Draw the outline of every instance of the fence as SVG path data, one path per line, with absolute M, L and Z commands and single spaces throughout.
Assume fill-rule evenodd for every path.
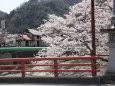
M 101 70 L 98 70 L 96 67 L 100 65 L 97 63 L 93 63 L 96 62 L 97 58 L 98 59 L 100 58 L 97 56 L 80 56 L 78 57 L 55 57 L 39 58 L 25 58 L 9 59 L 0 59 L 0 62 L 20 62 L 21 64 L 3 65 L 0 65 L 0 67 L 21 67 L 21 69 L 15 70 L 0 70 L 0 72 L 20 72 L 22 73 L 22 77 L 25 77 L 25 72 L 54 72 L 54 77 L 58 77 L 58 72 L 91 72 L 93 77 L 97 75 L 95 74 Z M 91 70 L 86 69 L 82 70 L 70 69 L 62 69 L 64 70 L 57 68 L 60 66 L 91 66 Z M 57 62 L 60 60 L 88 60 L 92 63 L 75 63 L 73 64 L 74 63 L 65 64 L 61 64 Z M 26 67 L 33 67 L 35 66 L 48 66 L 53 67 L 53 69 L 39 70 L 27 70 Z M 53 64 L 29 64 L 25 63 L 28 61 L 53 61 Z

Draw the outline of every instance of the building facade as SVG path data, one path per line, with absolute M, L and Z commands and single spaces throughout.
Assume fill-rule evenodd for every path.
M 18 36 L 16 39 L 16 43 L 18 47 L 47 47 L 48 45 L 44 42 L 43 41 L 42 39 L 41 41 L 41 33 L 34 29 L 26 29 L 23 34 Z

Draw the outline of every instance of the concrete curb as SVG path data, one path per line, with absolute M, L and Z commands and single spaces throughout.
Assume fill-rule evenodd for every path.
M 62 77 L 55 78 L 53 77 L 24 77 L 26 78 L 18 77 L 0 77 L 0 84 L 5 84 L 3 83 L 7 84 L 5 83 L 14 84 L 19 84 L 26 83 L 41 84 L 39 83 L 46 84 L 89 84 L 93 85 L 98 84 L 115 84 L 115 76 L 101 76 L 99 77 L 94 77 L 80 78 L 76 78 Z
M 38 78 L 34 77 L 28 77 L 24 78 L 18 77 L 4 77 L 6 78 L 2 77 L 4 78 L 1 77 L 0 79 L 0 83 L 3 83 L 1 84 L 6 83 L 4 84 L 9 83 L 13 84 L 14 82 L 14 84 L 19 83 L 19 84 L 22 83 L 32 83 L 36 84 L 40 83 L 49 84 L 97 84 L 101 82 L 99 80 L 98 77 L 92 78 L 58 78 L 46 77 L 48 78 L 44 77 L 39 78 L 41 77 Z

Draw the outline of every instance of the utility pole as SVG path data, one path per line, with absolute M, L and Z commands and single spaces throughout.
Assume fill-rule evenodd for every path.
M 94 4 L 95 6 L 94 0 L 91 0 L 91 26 L 92 40 L 92 49 L 91 53 L 92 59 L 94 55 L 95 56 L 96 55 L 96 51 L 95 38 L 95 8 Z M 96 76 L 98 74 L 96 72 L 92 72 L 92 76 Z M 96 64 L 96 60 L 91 60 L 92 65 L 93 64 Z M 95 70 L 97 69 L 96 66 L 92 66 L 92 70 L 96 71 Z
M 92 38 L 92 53 L 91 51 L 92 55 L 96 55 L 96 51 L 95 38 L 95 11 L 94 0 L 91 0 L 91 26 L 92 30 L 91 28 Z

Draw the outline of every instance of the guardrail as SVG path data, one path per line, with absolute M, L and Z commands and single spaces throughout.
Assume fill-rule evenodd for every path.
M 92 72 L 92 75 L 93 77 L 96 76 L 96 73 L 101 71 L 96 68 L 96 67 L 100 65 L 98 64 L 99 63 L 94 63 L 94 61 L 96 62 L 97 58 L 98 59 L 100 58 L 97 56 L 80 56 L 78 57 L 55 57 L 39 58 L 24 58 L 8 59 L 0 59 L 0 62 L 21 62 L 21 64 L 7 65 L 0 65 L 0 67 L 21 67 L 21 69 L 19 70 L 0 70 L 0 72 L 20 72 L 22 73 L 22 77 L 25 77 L 25 72 L 54 72 L 54 77 L 58 77 L 58 72 Z M 70 69 L 61 69 L 57 68 L 60 66 L 91 66 L 91 70 L 86 69 L 82 70 Z M 72 64 L 74 63 L 66 64 L 61 64 L 57 62 L 60 60 L 88 60 L 92 62 L 90 63 L 76 63 Z M 31 67 L 38 66 L 49 66 L 53 67 L 53 69 L 39 70 L 27 70 L 26 68 L 27 66 Z M 54 61 L 53 64 L 26 64 L 27 61 Z
M 16 51 L 14 52 L 19 51 L 37 51 L 48 48 L 46 47 L 1 47 L 0 50 L 0 52 L 12 51 Z

